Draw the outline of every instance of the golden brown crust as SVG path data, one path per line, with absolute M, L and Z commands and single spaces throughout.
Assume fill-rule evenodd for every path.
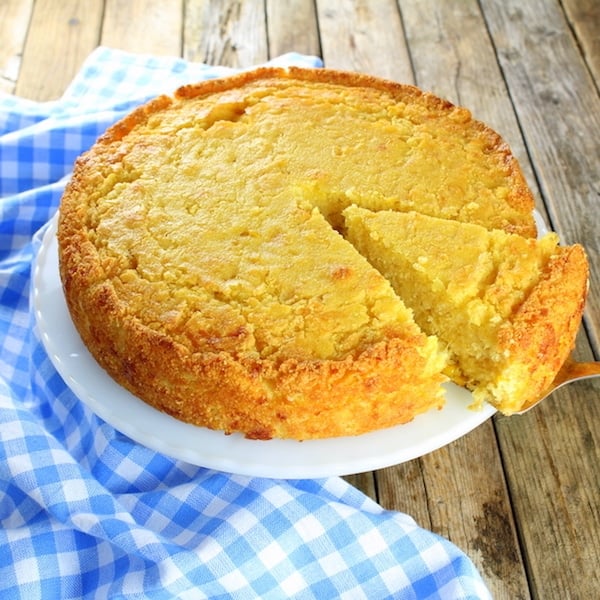
M 526 236 L 536 235 L 532 217 L 533 200 L 513 155 L 495 132 L 473 119 L 467 111 L 415 88 L 363 75 L 323 70 L 267 68 L 180 88 L 173 98 L 162 96 L 141 107 L 106 131 L 95 146 L 79 158 L 61 204 L 58 238 L 61 277 L 72 318 L 84 341 L 97 360 L 118 382 L 150 404 L 185 421 L 229 432 L 240 431 L 253 438 L 289 437 L 299 439 L 352 435 L 409 421 L 417 414 L 442 405 L 441 373 L 446 360 L 433 341 L 401 317 L 400 300 L 392 298 L 379 280 L 357 262 L 334 264 L 329 275 L 333 290 L 364 289 L 372 304 L 364 309 L 374 328 L 370 335 L 366 326 L 339 338 L 357 340 L 353 349 L 335 353 L 335 344 L 321 356 L 313 356 L 300 344 L 278 354 L 262 339 L 255 323 L 244 323 L 247 314 L 236 305 L 210 314 L 211 326 L 202 323 L 192 332 L 184 327 L 191 313 L 204 304 L 201 296 L 188 311 L 170 310 L 164 318 L 158 311 L 147 317 L 128 301 L 126 277 L 143 281 L 136 293 L 154 302 L 152 275 L 140 275 L 136 256 L 128 256 L 121 239 L 112 239 L 106 219 L 107 198 L 119 202 L 120 188 L 140 194 L 159 194 L 145 186 L 143 156 L 155 161 L 157 152 L 175 136 L 157 131 L 156 123 L 190 102 L 254 85 L 282 87 L 288 81 L 344 86 L 360 94 L 380 90 L 390 105 L 416 105 L 445 122 L 450 131 L 469 130 L 493 160 L 500 176 L 506 180 L 506 209 L 513 214 L 498 225 Z M 314 213 L 299 204 L 281 204 L 291 215 L 282 227 L 314 222 L 315 241 L 326 234 Z M 317 302 L 306 301 L 306 308 L 294 309 L 328 325 L 350 310 L 341 305 L 328 312 L 320 295 Z M 222 300 L 229 289 L 207 278 L 190 286 Z M 331 236 L 330 242 L 337 252 L 340 241 Z M 125 223 L 119 235 L 131 235 Z M 129 218 L 129 212 L 117 213 L 118 219 Z M 162 176 L 159 162 L 155 163 L 156 176 Z M 420 112 L 414 119 L 426 119 Z M 106 249 L 114 242 L 116 250 Z
M 500 332 L 499 346 L 509 353 L 512 369 L 509 375 L 513 388 L 517 382 L 518 389 L 514 389 L 512 403 L 507 401 L 500 408 L 504 414 L 510 415 L 529 403 L 543 396 L 573 349 L 577 332 L 580 326 L 588 287 L 589 266 L 583 246 L 576 244 L 568 247 L 559 247 L 557 253 L 551 257 L 540 281 L 517 311 L 510 326 Z

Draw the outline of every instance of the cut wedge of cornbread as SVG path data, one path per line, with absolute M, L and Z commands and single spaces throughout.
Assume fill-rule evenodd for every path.
M 353 206 L 344 211 L 346 235 L 355 246 L 392 284 L 395 290 L 414 311 L 415 320 L 426 333 L 436 336 L 448 346 L 451 358 L 448 372 L 455 381 L 472 389 L 476 403 L 489 402 L 507 415 L 517 411 L 529 401 L 540 396 L 551 383 L 573 347 L 580 322 L 587 285 L 588 270 L 586 257 L 581 245 L 559 247 L 557 234 L 549 233 L 538 241 L 496 230 L 489 231 L 480 226 L 435 218 L 416 213 L 374 212 Z

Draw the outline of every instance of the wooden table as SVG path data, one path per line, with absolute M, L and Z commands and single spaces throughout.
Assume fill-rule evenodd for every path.
M 600 358 L 600 97 L 600 2 L 596 0 L 354 0 L 34 0 L 1 0 L 0 5 L 0 90 L 41 101 L 59 97 L 89 52 L 99 44 L 137 52 L 179 56 L 196 61 L 244 68 L 290 50 L 322 56 L 327 67 L 361 71 L 415 84 L 468 108 L 504 136 L 519 158 L 536 197 L 537 207 L 565 242 L 583 242 L 592 264 L 588 306 L 576 353 L 580 359 Z M 495 417 L 465 437 L 429 455 L 402 465 L 347 478 L 385 507 L 409 513 L 422 525 L 452 540 L 472 557 L 496 598 L 589 599 L 600 597 L 600 397 L 598 382 L 580 382 L 558 392 L 538 408 L 522 417 Z

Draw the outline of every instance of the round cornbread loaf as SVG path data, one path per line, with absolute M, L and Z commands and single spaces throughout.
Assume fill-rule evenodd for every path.
M 372 210 L 411 211 L 534 237 L 533 199 L 514 157 L 500 137 L 465 110 L 417 89 L 357 74 L 318 70 L 268 68 L 183 87 L 172 97 L 160 96 L 109 129 L 77 162 L 61 203 L 58 235 L 61 278 L 72 319 L 89 351 L 116 381 L 146 402 L 182 420 L 202 426 L 262 439 L 275 437 L 305 439 L 353 435 L 410 421 L 414 416 L 443 404 L 442 372 L 447 367 L 447 354 L 435 336 L 425 335 L 391 285 L 344 237 L 342 210 L 353 204 Z

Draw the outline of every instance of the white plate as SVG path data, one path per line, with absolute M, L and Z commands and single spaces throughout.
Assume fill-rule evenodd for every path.
M 184 423 L 149 406 L 116 383 L 97 363 L 84 346 L 70 318 L 59 277 L 55 218 L 45 231 L 41 248 L 35 261 L 33 277 L 33 300 L 35 315 L 41 339 L 54 366 L 74 393 L 96 414 L 117 429 L 139 443 L 170 456 L 196 465 L 244 475 L 280 478 L 311 478 L 365 472 L 401 463 L 424 455 L 446 445 L 471 431 L 496 413 L 490 405 L 476 412 L 467 408 L 473 399 L 469 392 L 453 384 L 447 384 L 447 403 L 443 409 L 418 416 L 411 423 L 358 436 L 298 442 L 291 440 L 249 440 L 238 434 L 229 435 Z

